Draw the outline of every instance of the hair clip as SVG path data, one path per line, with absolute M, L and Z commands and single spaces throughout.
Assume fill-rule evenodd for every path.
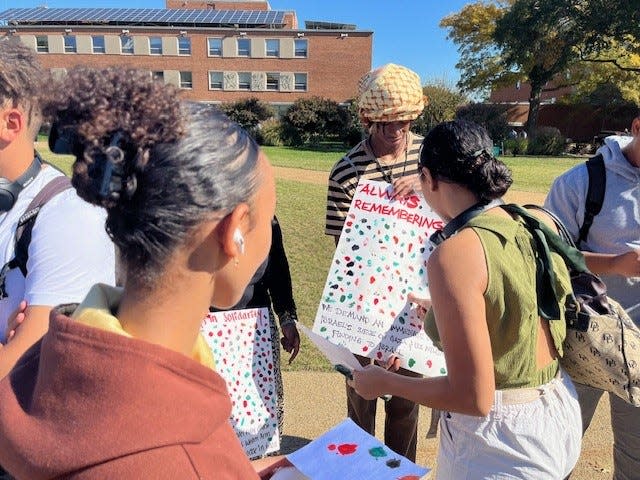
M 102 164 L 103 164 L 102 174 L 100 180 L 100 187 L 98 193 L 99 197 L 104 199 L 108 198 L 117 201 L 120 197 L 121 192 L 123 188 L 123 177 L 124 175 L 123 164 L 125 160 L 125 153 L 119 145 L 123 135 L 121 131 L 117 131 L 107 147 L 102 154 L 104 156 Z
M 51 152 L 58 154 L 72 154 L 77 156 L 79 153 L 79 145 L 77 136 L 75 130 L 70 127 L 60 127 L 58 123 L 54 122 L 51 128 L 48 139 L 48 145 Z
M 476 151 L 471 154 L 472 159 L 473 158 L 477 158 L 481 156 L 488 156 L 493 158 L 493 152 L 486 148 L 482 148 L 482 149 Z

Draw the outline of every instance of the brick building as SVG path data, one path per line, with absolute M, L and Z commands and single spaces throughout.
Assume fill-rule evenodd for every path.
M 342 103 L 353 97 L 359 78 L 371 68 L 373 32 L 357 30 L 355 25 L 309 21 L 300 29 L 295 11 L 273 11 L 267 0 L 227 0 L 222 2 L 201 0 L 167 0 L 166 9 L 45 8 L 15 8 L 0 12 L 0 34 L 20 36 L 21 41 L 39 53 L 42 65 L 60 75 L 73 65 L 116 66 L 146 69 L 153 75 L 181 88 L 185 99 L 217 103 L 253 97 L 266 101 L 282 111 L 299 98 L 320 96 Z
M 561 101 L 573 93 L 573 87 L 562 87 L 556 88 L 551 81 L 546 89 L 542 91 L 538 120 L 538 127 L 547 126 L 558 128 L 563 135 L 575 142 L 586 143 L 592 142 L 603 132 L 611 133 L 625 130 L 637 114 L 637 108 L 627 105 L 596 105 L 568 103 Z M 524 129 L 529 114 L 529 99 L 531 88 L 527 82 L 517 85 L 500 88 L 492 91 L 487 103 L 499 104 L 505 106 L 508 124 L 518 130 Z

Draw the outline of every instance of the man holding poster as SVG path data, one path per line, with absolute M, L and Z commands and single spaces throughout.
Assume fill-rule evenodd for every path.
M 404 197 L 419 190 L 418 169 L 418 158 L 422 138 L 409 131 L 411 121 L 416 119 L 424 109 L 425 101 L 419 76 L 405 67 L 393 64 L 387 64 L 368 73 L 360 79 L 357 97 L 359 116 L 368 136 L 335 164 L 329 176 L 325 233 L 334 237 L 337 245 L 352 200 L 360 180 L 384 181 L 393 185 L 394 193 L 399 197 Z M 417 443 L 418 406 L 414 403 L 398 397 L 394 397 L 385 404 L 386 419 L 385 424 L 385 444 L 398 453 L 414 461 Z M 373 435 L 375 430 L 376 400 L 365 400 L 347 385 L 348 416 L 367 432 Z M 362 366 L 371 362 L 370 358 L 357 356 Z M 400 368 L 400 373 L 410 376 L 420 375 Z

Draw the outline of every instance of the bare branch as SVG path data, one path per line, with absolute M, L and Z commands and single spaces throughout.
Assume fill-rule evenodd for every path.
M 611 59 L 589 58 L 585 57 L 581 51 L 580 55 L 580 59 L 585 62 L 596 63 L 608 63 L 612 64 L 620 70 L 625 71 L 631 72 L 640 73 L 640 67 L 630 67 L 622 65 L 619 63 L 618 59 Z

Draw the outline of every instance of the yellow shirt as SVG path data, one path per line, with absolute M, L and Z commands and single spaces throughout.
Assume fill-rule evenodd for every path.
M 111 312 L 116 310 L 120 302 L 122 295 L 122 288 L 109 286 L 102 284 L 96 284 L 91 289 L 83 301 L 73 313 L 72 318 L 82 324 L 132 338 L 130 334 L 124 330 L 120 322 Z M 211 351 L 203 337 L 199 333 L 192 352 L 192 358 L 203 365 L 215 370 L 215 362 Z

